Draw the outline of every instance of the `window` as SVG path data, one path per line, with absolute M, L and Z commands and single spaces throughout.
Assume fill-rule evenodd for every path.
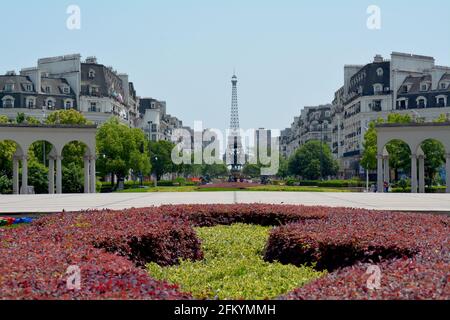
M 371 107 L 372 111 L 379 112 L 382 110 L 382 101 L 380 100 L 375 100 L 371 103 Z
M 91 86 L 90 89 L 90 94 L 93 96 L 98 96 L 99 94 L 99 87 L 93 86 Z
M 94 79 L 95 77 L 95 71 L 91 69 L 89 72 L 89 76 L 88 74 L 89 79 Z
M 5 84 L 4 91 L 7 92 L 12 92 L 14 89 L 14 84 Z
M 422 83 L 420 89 L 421 87 L 421 91 L 427 91 L 428 89 L 428 84 L 424 83 Z
M 441 96 L 437 96 L 436 99 L 437 107 L 445 107 L 447 103 L 447 97 L 443 95 L 439 95 Z
M 400 93 L 407 93 L 409 92 L 409 88 L 408 85 L 404 85 L 402 86 L 400 91 L 402 92 Z
M 156 135 L 152 135 L 152 141 L 157 141 L 157 136 Z
M 443 90 L 447 89 L 447 83 L 444 82 L 443 84 L 442 82 L 440 88 Z
M 422 97 L 419 97 L 417 100 L 417 104 L 418 108 L 426 108 L 426 99 Z
M 27 98 L 26 103 L 28 108 L 31 109 L 35 108 L 35 99 L 33 98 Z
M 383 89 L 383 85 L 381 84 L 374 84 L 374 94 L 378 94 L 382 93 Z
M 66 100 L 65 103 L 65 109 L 71 109 L 72 107 L 72 101 L 68 100 Z
M 49 109 L 53 109 L 55 106 L 55 101 L 52 99 L 47 99 L 46 102 L 46 107 Z
M 378 68 L 377 71 L 377 75 L 380 77 L 382 77 L 384 73 L 383 69 L 382 68 Z
M 51 87 L 50 86 L 46 86 L 45 88 L 45 92 L 47 93 L 51 93 Z
M 97 104 L 95 102 L 91 102 L 89 112 L 97 112 Z
M 408 105 L 408 100 L 406 99 L 401 99 L 397 101 L 397 106 L 399 110 L 403 110 L 407 109 Z
M 2 99 L 3 101 L 3 108 L 14 108 L 14 98 L 10 97 L 7 96 Z
M 70 88 L 68 86 L 64 86 L 63 89 L 63 93 L 66 94 L 70 94 Z
M 28 93 L 29 92 L 33 91 L 33 86 L 31 84 L 27 84 L 25 85 L 25 89 Z

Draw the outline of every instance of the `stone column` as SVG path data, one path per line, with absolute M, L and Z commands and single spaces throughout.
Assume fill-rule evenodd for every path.
M 52 157 L 50 157 L 49 159 L 49 163 L 48 182 L 48 190 L 49 194 L 54 194 L 55 192 L 55 159 Z
M 383 157 L 384 169 L 384 177 L 383 182 L 391 183 L 390 182 L 390 173 L 389 160 L 389 156 L 385 156 Z
M 88 156 L 85 156 L 84 159 L 84 193 L 90 193 L 90 161 Z
M 417 187 L 418 182 L 417 173 L 417 156 L 416 154 L 412 154 L 411 157 L 411 193 L 416 193 L 418 192 Z
M 22 159 L 22 194 L 28 194 L 28 161 L 27 156 L 23 156 Z
M 62 194 L 62 157 L 58 155 L 57 157 L 56 155 L 56 194 Z
M 447 193 L 450 193 L 450 154 L 447 154 L 446 157 L 446 177 Z
M 378 193 L 383 193 L 384 191 L 384 186 L 383 167 L 383 157 L 382 155 L 378 155 L 377 158 L 377 185 Z
M 421 154 L 418 158 L 419 162 L 419 193 L 425 193 L 425 157 L 422 155 Z
M 19 179 L 19 157 L 18 159 L 15 155 L 13 158 L 13 194 L 17 195 L 20 193 L 19 186 L 20 186 Z
M 96 193 L 96 157 L 94 156 L 90 158 L 90 193 Z

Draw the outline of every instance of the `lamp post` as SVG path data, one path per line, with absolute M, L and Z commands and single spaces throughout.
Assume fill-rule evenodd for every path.
M 366 169 L 365 167 L 366 175 L 366 193 L 369 193 L 369 166 L 368 163 Z M 365 132 L 367 132 L 369 130 L 367 126 L 364 126 Z
M 324 124 L 322 121 L 321 126 L 321 148 L 320 165 L 320 175 L 322 181 L 323 179 L 323 136 Z
M 158 179 L 156 171 L 154 173 L 154 183 L 155 189 L 158 185 L 158 181 L 157 179 Z M 156 163 L 158 161 L 158 157 L 156 156 L 153 157 L 153 158 Z

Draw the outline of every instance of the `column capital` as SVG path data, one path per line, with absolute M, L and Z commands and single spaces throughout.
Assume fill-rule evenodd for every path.
M 377 159 L 380 160 L 384 159 L 384 158 L 383 154 L 377 154 Z
M 411 158 L 413 159 L 417 159 L 418 157 L 418 155 L 416 154 L 411 154 Z

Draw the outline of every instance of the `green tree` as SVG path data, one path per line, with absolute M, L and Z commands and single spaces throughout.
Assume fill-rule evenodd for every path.
M 80 193 L 84 192 L 84 173 L 82 168 L 75 163 L 70 163 L 66 166 L 63 166 L 62 172 L 63 182 L 64 180 L 63 189 L 63 193 Z
M 29 162 L 28 167 L 28 185 L 33 186 L 36 194 L 43 194 L 48 193 L 48 169 L 42 164 L 34 160 Z
M 302 147 L 296 151 L 289 161 L 289 172 L 293 175 L 300 176 L 305 179 L 314 180 L 328 176 L 336 175 L 338 168 L 338 164 L 334 159 L 330 147 L 326 144 L 324 144 L 319 141 L 309 141 Z
M 256 178 L 261 176 L 261 166 L 258 164 L 253 164 L 247 163 L 243 168 L 243 173 L 244 175 L 252 178 Z
M 202 167 L 202 175 L 204 176 L 208 176 L 211 178 L 216 178 L 226 176 L 228 176 L 229 172 L 228 167 L 224 164 L 213 164 L 209 165 L 205 163 Z
M 279 177 L 283 179 L 287 178 L 289 175 L 289 164 L 288 160 L 284 157 L 280 156 L 279 169 L 277 175 Z
M 99 158 L 97 164 L 99 171 L 105 176 L 109 174 L 119 177 L 117 183 L 129 175 L 130 171 L 142 171 L 143 174 L 150 172 L 150 166 L 149 159 L 146 153 L 146 139 L 144 133 L 138 129 L 131 129 L 125 125 L 121 124 L 117 118 L 112 118 L 99 128 L 97 135 L 97 146 L 99 154 Z
M 175 146 L 173 143 L 166 141 L 160 141 L 156 142 L 152 141 L 149 145 L 149 155 L 151 163 L 152 169 L 152 173 L 156 175 L 158 181 L 164 174 L 171 173 L 175 172 L 177 168 L 176 168 L 171 159 L 172 151 Z
M 69 109 L 71 110 L 60 110 L 50 113 L 46 119 L 46 123 L 49 124 L 54 124 L 75 125 L 88 125 L 93 124 L 88 120 L 87 120 L 83 114 L 73 109 Z

